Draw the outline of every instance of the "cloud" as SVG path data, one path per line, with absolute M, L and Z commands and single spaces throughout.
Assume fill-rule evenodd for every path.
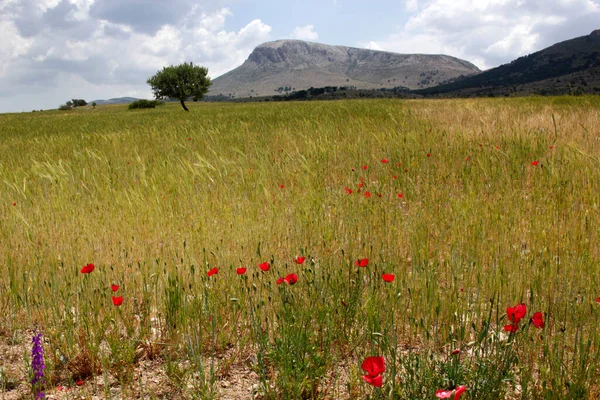
M 435 0 L 424 1 L 406 0 L 405 7 L 413 12 L 406 24 L 400 29 L 383 38 L 376 38 L 360 43 L 363 47 L 369 44 L 390 51 L 405 53 L 442 53 L 466 59 L 483 68 L 494 67 L 566 39 L 589 34 L 592 30 L 597 29 L 600 18 L 600 3 L 596 0 Z
M 108 96 L 133 95 L 147 97 L 151 95 L 146 79 L 164 66 L 189 61 L 208 67 L 212 79 L 240 65 L 257 45 L 270 39 L 271 27 L 258 19 L 250 21 L 237 30 L 226 30 L 225 22 L 232 14 L 229 9 L 223 8 L 207 11 L 195 6 L 190 8 L 188 13 L 179 17 L 172 15 L 157 16 L 151 8 L 148 14 L 154 22 L 142 23 L 133 16 L 116 18 L 108 7 L 121 7 L 115 2 L 108 1 L 74 0 L 43 1 L 13 0 L 9 5 L 6 1 L 0 4 L 0 28 L 4 34 L 0 46 L 0 111 L 55 107 L 67 97 L 101 98 L 103 94 L 111 92 Z M 18 23 L 28 17 L 32 18 L 33 26 L 23 30 Z M 24 106 L 18 103 L 28 96 L 32 99 Z M 58 92 L 64 92 L 66 96 L 56 97 Z M 97 16 L 101 10 L 103 18 Z M 101 6 L 106 8 L 93 10 Z
M 314 31 L 314 25 L 307 25 L 305 26 L 299 26 L 294 29 L 291 35 L 291 38 L 294 39 L 312 41 L 318 40 L 318 33 Z

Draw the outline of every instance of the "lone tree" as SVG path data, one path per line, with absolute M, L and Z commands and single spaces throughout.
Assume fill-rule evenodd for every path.
M 191 97 L 193 101 L 197 101 L 203 97 L 207 92 L 212 80 L 207 76 L 208 69 L 204 67 L 194 65 L 190 62 L 174 66 L 165 67 L 146 81 L 151 87 L 155 97 L 157 100 L 170 99 L 178 99 L 185 111 L 189 111 L 184 102 Z

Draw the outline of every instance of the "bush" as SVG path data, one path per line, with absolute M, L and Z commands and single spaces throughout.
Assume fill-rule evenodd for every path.
M 68 104 L 63 104 L 59 106 L 59 110 L 64 111 L 68 110 L 72 110 L 73 107 L 70 104 L 66 103 Z
M 154 108 L 158 105 L 161 105 L 165 103 L 161 102 L 160 102 L 156 100 L 139 100 L 129 104 L 129 109 L 137 109 L 150 108 Z

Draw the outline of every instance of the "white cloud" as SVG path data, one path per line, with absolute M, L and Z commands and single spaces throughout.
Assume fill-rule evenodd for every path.
M 366 41 L 359 44 L 364 47 L 375 42 L 381 49 L 404 53 L 442 53 L 469 60 L 481 68 L 490 68 L 546 47 L 563 40 L 589 34 L 592 30 L 597 29 L 600 18 L 600 3 L 596 0 L 432 0 L 427 1 L 405 0 L 405 9 L 414 11 L 404 27 L 386 37 Z
M 75 31 L 85 25 L 85 35 L 78 35 L 69 30 L 54 30 L 50 35 L 47 27 L 36 31 L 35 35 L 28 37 L 22 36 L 12 20 L 20 17 L 18 8 L 10 8 L 11 14 L 7 13 L 0 16 L 0 28 L 3 38 L 0 42 L 0 57 L 3 61 L 0 66 L 0 111 L 21 110 L 20 101 L 24 102 L 26 109 L 55 107 L 68 96 L 86 99 L 130 95 L 147 97 L 151 95 L 146 79 L 164 66 L 189 61 L 208 67 L 209 75 L 213 78 L 240 65 L 257 45 L 270 39 L 271 27 L 257 18 L 236 31 L 225 29 L 225 20 L 233 14 L 225 7 L 209 13 L 196 10 L 177 25 L 163 25 L 157 32 L 137 31 L 129 25 L 94 19 L 88 13 L 92 0 L 68 0 L 73 6 L 70 13 Z M 54 0 L 45 0 L 38 6 L 53 11 Z M 27 96 L 31 96 L 32 100 L 24 101 Z M 57 98 L 58 93 L 65 93 Z
M 405 0 L 405 9 L 409 12 L 416 12 L 418 9 L 418 0 Z
M 305 26 L 299 26 L 294 29 L 291 35 L 292 40 L 293 39 L 313 41 L 318 40 L 318 33 L 314 31 L 314 25 L 307 25 Z
M 383 50 L 375 41 L 371 41 L 362 46 L 360 46 L 367 49 L 374 50 L 379 50 L 379 51 Z

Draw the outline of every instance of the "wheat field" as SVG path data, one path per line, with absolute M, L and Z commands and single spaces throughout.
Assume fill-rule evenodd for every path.
M 0 398 L 30 398 L 40 389 L 56 398 L 98 398 L 427 399 L 460 397 L 457 387 L 466 386 L 462 399 L 589 399 L 600 397 L 600 211 L 600 97 L 513 98 L 509 99 L 392 100 L 242 104 L 196 103 L 187 114 L 175 103 L 150 110 L 128 110 L 124 105 L 0 116 Z M 31 336 L 42 333 L 45 368 L 43 382 L 31 385 Z M 383 357 L 386 371 L 367 372 L 362 361 L 372 356 Z M 521 303 L 527 308 L 522 315 L 511 313 Z

